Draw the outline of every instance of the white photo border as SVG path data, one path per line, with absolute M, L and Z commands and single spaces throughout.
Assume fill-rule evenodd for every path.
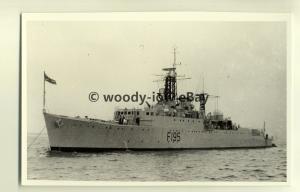
M 291 14 L 287 13 L 248 13 L 226 12 L 108 12 L 104 13 L 22 13 L 21 18 L 21 97 L 21 160 L 21 185 L 42 186 L 286 186 L 290 185 L 291 177 L 291 135 L 293 126 L 292 123 L 293 121 L 291 111 L 294 111 L 292 103 L 292 95 L 294 84 L 292 75 L 291 54 Z M 286 40 L 287 44 L 287 90 L 287 123 L 286 127 L 287 131 L 287 178 L 286 182 L 215 182 L 151 182 L 138 182 L 134 181 L 130 182 L 114 181 L 70 181 L 48 180 L 28 180 L 27 175 L 27 38 L 27 23 L 30 21 L 211 21 L 218 21 L 245 22 L 249 21 L 270 22 L 286 22 L 287 38 Z

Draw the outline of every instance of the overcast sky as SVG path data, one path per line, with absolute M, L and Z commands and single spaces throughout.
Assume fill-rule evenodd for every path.
M 138 93 L 151 95 L 152 91 L 156 91 L 163 85 L 153 82 L 157 77 L 152 74 L 163 74 L 161 68 L 170 67 L 173 61 L 172 49 L 176 46 L 178 51 L 177 58 L 182 63 L 177 72 L 193 79 L 178 82 L 178 91 L 183 92 L 187 91 L 198 92 L 202 91 L 202 78 L 205 78 L 205 91 L 211 94 L 220 96 L 219 108 L 226 116 L 230 116 L 234 122 L 246 127 L 263 128 L 263 121 L 266 121 L 267 130 L 275 135 L 283 138 L 286 134 L 286 25 L 282 22 L 244 22 L 162 21 L 120 21 L 32 21 L 27 24 L 28 80 L 28 132 L 39 132 L 45 125 L 42 114 L 43 98 L 43 71 L 56 80 L 58 85 L 46 84 L 46 99 L 48 112 L 73 116 L 77 115 L 103 119 L 112 119 L 113 112 L 116 107 L 145 107 L 135 103 L 106 103 L 101 101 L 93 103 L 88 100 L 88 92 L 95 91 L 110 94 Z M 212 111 L 216 107 L 213 99 L 208 102 L 208 110 Z

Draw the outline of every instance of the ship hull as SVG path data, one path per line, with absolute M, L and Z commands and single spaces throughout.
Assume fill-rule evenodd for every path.
M 85 118 L 76 118 L 46 113 L 44 113 L 48 136 L 51 150 L 68 151 L 84 151 L 89 152 L 111 150 L 171 150 L 194 149 L 217 149 L 250 148 L 259 148 L 272 147 L 272 139 L 267 138 L 262 134 L 253 133 L 250 129 L 228 130 L 205 130 L 203 126 L 203 121 L 190 119 L 190 120 L 185 119 L 185 122 L 176 120 L 171 117 L 159 117 L 147 125 L 120 125 L 116 123 L 97 120 L 93 120 Z

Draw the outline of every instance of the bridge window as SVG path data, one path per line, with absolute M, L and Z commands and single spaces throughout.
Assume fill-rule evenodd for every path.
M 123 111 L 120 113 L 123 114 Z
M 132 113 L 129 111 L 128 114 L 129 115 Z
M 151 116 L 155 115 L 154 114 L 154 112 L 151 112 Z
M 146 115 L 149 115 L 149 112 L 146 112 Z
M 139 111 L 137 111 L 137 115 L 139 115 Z
M 127 115 L 127 111 L 125 111 L 124 114 Z

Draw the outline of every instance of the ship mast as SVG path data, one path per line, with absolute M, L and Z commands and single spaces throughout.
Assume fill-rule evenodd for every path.
M 173 68 L 177 69 L 176 68 L 176 64 L 177 66 L 176 61 L 176 49 L 175 47 L 173 53 L 174 55 Z
M 164 93 L 164 100 L 168 102 L 169 101 L 175 101 L 175 100 L 177 96 L 177 81 L 176 64 L 177 66 L 176 59 L 176 48 L 174 48 L 173 55 L 174 53 L 174 57 L 173 66 L 170 68 L 163 68 L 164 71 L 167 71 L 167 73 L 165 77 Z
M 163 92 L 161 93 L 163 97 L 163 101 L 165 102 L 176 101 L 177 99 L 177 81 L 179 80 L 192 79 L 190 78 L 186 78 L 185 75 L 178 76 L 176 71 L 176 67 L 177 65 L 181 65 L 181 61 L 180 63 L 177 63 L 177 58 L 176 56 L 177 52 L 175 47 L 173 50 L 173 60 L 172 67 L 164 68 L 161 70 L 166 71 L 168 72 L 165 74 L 163 79 L 155 80 L 154 82 L 164 81 L 164 85 Z M 160 76 L 162 75 L 158 75 L 156 76 Z M 181 78 L 178 78 L 179 77 Z
M 200 93 L 200 105 L 199 109 L 200 115 L 202 118 L 205 118 L 206 114 L 206 110 L 205 108 L 208 98 L 209 95 L 206 93 L 205 92 L 204 76 L 204 75 L 203 73 L 202 82 L 202 93 Z

